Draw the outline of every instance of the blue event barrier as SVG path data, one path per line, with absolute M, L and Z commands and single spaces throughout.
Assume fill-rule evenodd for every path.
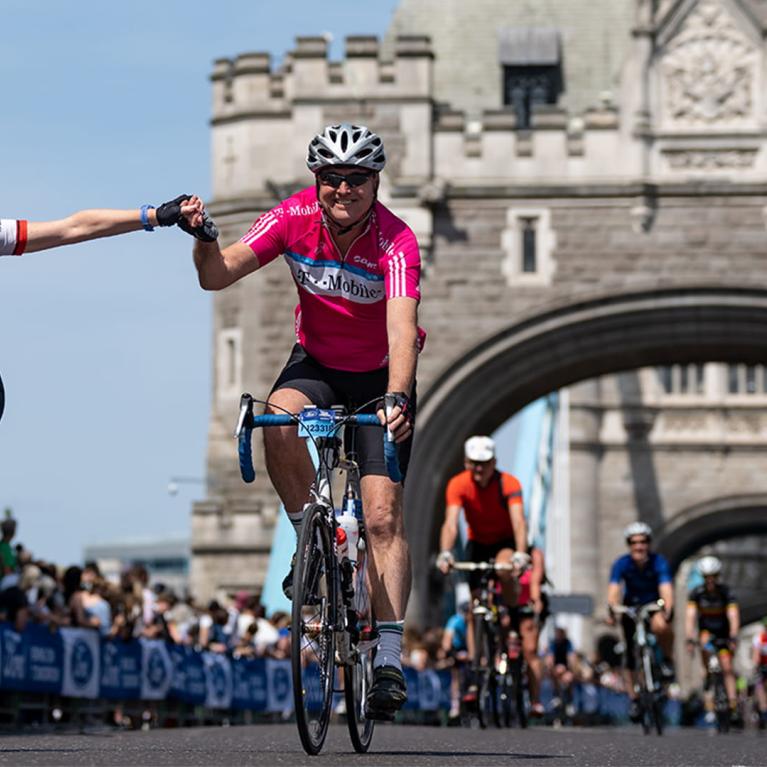
M 46 627 L 32 625 L 22 633 L 15 632 L 10 624 L 0 623 L 0 690 L 52 693 L 73 697 L 121 701 L 170 699 L 214 709 L 288 713 L 292 710 L 293 696 L 290 661 L 266 658 L 238 659 L 215 653 L 196 651 L 188 647 L 147 639 L 127 641 L 101 638 L 97 632 L 87 629 L 63 628 L 53 633 Z M 407 670 L 409 689 L 408 709 L 431 711 L 449 708 L 450 673 L 444 672 Z M 318 673 L 316 688 L 316 695 L 320 694 Z
M 19 634 L 8 623 L 0 623 L 0 690 L 59 694 L 72 697 L 123 701 L 168 699 L 219 710 L 245 710 L 268 713 L 291 713 L 293 701 L 290 661 L 267 658 L 239 659 L 154 640 L 145 639 L 126 641 L 101 638 L 97 632 L 89 629 L 63 628 L 52 633 L 47 627 L 32 625 Z M 405 711 L 445 712 L 450 706 L 450 672 L 404 668 L 409 693 Z M 627 721 L 628 696 L 589 684 L 575 684 L 573 692 L 573 702 L 577 711 L 589 715 L 597 714 L 615 722 Z M 671 723 L 679 722 L 679 701 L 669 701 L 665 711 Z M 543 680 L 541 701 L 550 708 L 553 691 L 549 680 Z M 316 684 L 308 683 L 309 692 L 319 697 L 321 693 L 318 673 Z

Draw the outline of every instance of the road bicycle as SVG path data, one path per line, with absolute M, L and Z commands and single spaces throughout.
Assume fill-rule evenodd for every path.
M 710 639 L 706 642 L 698 644 L 700 649 L 708 654 L 704 687 L 712 696 L 717 729 L 720 733 L 726 733 L 730 730 L 732 714 L 724 678 L 724 674 L 719 656 L 719 652 L 730 652 L 730 645 L 727 639 Z
M 659 647 L 649 625 L 652 614 L 661 611 L 665 605 L 662 599 L 638 607 L 615 605 L 608 607 L 613 613 L 627 615 L 634 623 L 635 693 L 640 712 L 640 720 L 644 733 L 649 734 L 653 729 L 662 736 L 664 727 L 664 705 L 667 697 L 660 666 Z
M 507 631 L 502 624 L 501 611 L 496 603 L 494 574 L 508 570 L 519 576 L 520 568 L 512 564 L 489 562 L 459 562 L 452 563 L 452 568 L 459 571 L 481 573 L 479 589 L 472 606 L 474 655 L 471 661 L 471 675 L 477 687 L 476 713 L 481 729 L 492 723 L 497 727 L 510 726 L 515 718 L 521 727 L 527 727 L 527 713 L 525 691 L 525 663 L 520 647 L 516 653 L 509 652 Z
M 349 733 L 354 749 L 361 753 L 367 752 L 371 744 L 375 722 L 365 716 L 365 698 L 372 682 L 374 653 L 378 640 L 367 581 L 367 541 L 362 504 L 359 469 L 354 453 L 342 455 L 340 429 L 382 425 L 375 414 L 348 413 L 341 407 L 326 409 L 309 407 L 298 413 L 253 415 L 255 401 L 249 394 L 242 394 L 236 435 L 239 441 L 240 470 L 244 481 L 252 482 L 256 476 L 252 461 L 251 440 L 253 428 L 297 425 L 300 435 L 315 444 L 319 461 L 316 476 L 310 492 L 311 502 L 305 506 L 294 571 L 291 625 L 291 660 L 296 720 L 302 745 L 308 754 L 317 755 L 324 744 L 332 712 L 334 693 L 343 692 Z M 389 477 L 395 482 L 401 481 L 397 449 L 388 430 L 383 431 L 385 460 Z M 333 500 L 331 482 L 334 469 L 346 472 L 342 510 L 337 510 Z M 338 522 L 340 511 L 354 515 L 358 532 L 357 545 Z M 344 690 L 336 686 L 336 668 L 340 668 Z M 386 397 L 384 406 L 387 413 L 394 407 L 393 398 Z

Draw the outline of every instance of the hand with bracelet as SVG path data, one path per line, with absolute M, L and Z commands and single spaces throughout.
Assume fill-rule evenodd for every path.
M 156 226 L 165 227 L 176 225 L 199 240 L 212 241 L 218 237 L 218 230 L 207 214 L 199 197 L 188 195 L 181 195 L 155 209 L 152 205 L 145 204 L 138 209 L 90 209 L 77 212 L 63 219 L 39 222 L 22 219 L 0 219 L 0 256 L 13 255 L 46 250 L 65 245 L 123 234 L 143 229 L 152 232 Z

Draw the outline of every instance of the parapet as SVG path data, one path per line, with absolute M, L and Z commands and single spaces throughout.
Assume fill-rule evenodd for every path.
M 262 52 L 242 53 L 234 59 L 215 59 L 211 76 L 213 87 L 213 124 L 254 116 L 278 115 L 290 111 L 292 101 L 305 103 L 354 99 L 407 101 L 431 99 L 431 73 L 433 53 L 429 36 L 403 35 L 396 39 L 393 61 L 383 59 L 378 38 L 371 36 L 348 36 L 345 40 L 345 58 L 340 61 L 328 61 L 328 39 L 323 36 L 298 36 L 294 49 L 287 54 L 280 66 L 274 68 L 270 55 Z

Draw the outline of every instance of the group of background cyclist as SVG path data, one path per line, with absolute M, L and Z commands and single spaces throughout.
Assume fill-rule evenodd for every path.
M 455 563 L 454 551 L 461 526 L 465 523 L 464 559 L 471 562 L 495 561 L 518 565 L 518 570 L 498 572 L 498 597 L 508 618 L 510 641 L 520 641 L 527 666 L 531 715 L 542 716 L 540 689 L 544 665 L 552 679 L 557 697 L 573 683 L 574 649 L 563 627 L 556 627 L 543 659 L 539 650 L 540 633 L 547 614 L 545 563 L 541 549 L 528 545 L 521 486 L 516 477 L 497 469 L 495 443 L 488 436 L 469 437 L 464 446 L 464 470 L 448 481 L 437 566 L 446 575 Z M 621 605 L 637 607 L 662 600 L 662 608 L 650 616 L 649 627 L 660 650 L 659 668 L 665 681 L 674 680 L 673 645 L 674 588 L 671 567 L 663 555 L 652 550 L 652 530 L 645 522 L 634 522 L 625 529 L 624 538 L 629 551 L 616 559 L 611 568 L 607 593 L 608 625 L 617 624 L 611 608 Z M 718 654 L 734 724 L 740 723 L 733 657 L 740 628 L 740 615 L 737 601 L 728 585 L 720 581 L 722 562 L 714 556 L 703 556 L 696 564 L 704 582 L 689 592 L 685 616 L 686 645 L 690 654 L 698 650 L 705 675 L 711 653 Z M 442 648 L 462 664 L 468 663 L 474 654 L 472 602 L 464 601 L 446 624 Z M 637 721 L 640 714 L 637 700 L 634 645 L 635 621 L 624 613 L 619 617 L 623 633 L 625 687 L 630 699 L 629 716 Z M 763 629 L 753 639 L 752 662 L 758 678 L 755 686 L 762 727 L 767 719 L 767 618 Z M 458 716 L 460 688 L 458 673 L 453 678 L 451 715 Z M 472 571 L 468 578 L 472 601 L 477 598 L 480 574 Z M 464 700 L 474 700 L 476 685 L 469 684 Z

